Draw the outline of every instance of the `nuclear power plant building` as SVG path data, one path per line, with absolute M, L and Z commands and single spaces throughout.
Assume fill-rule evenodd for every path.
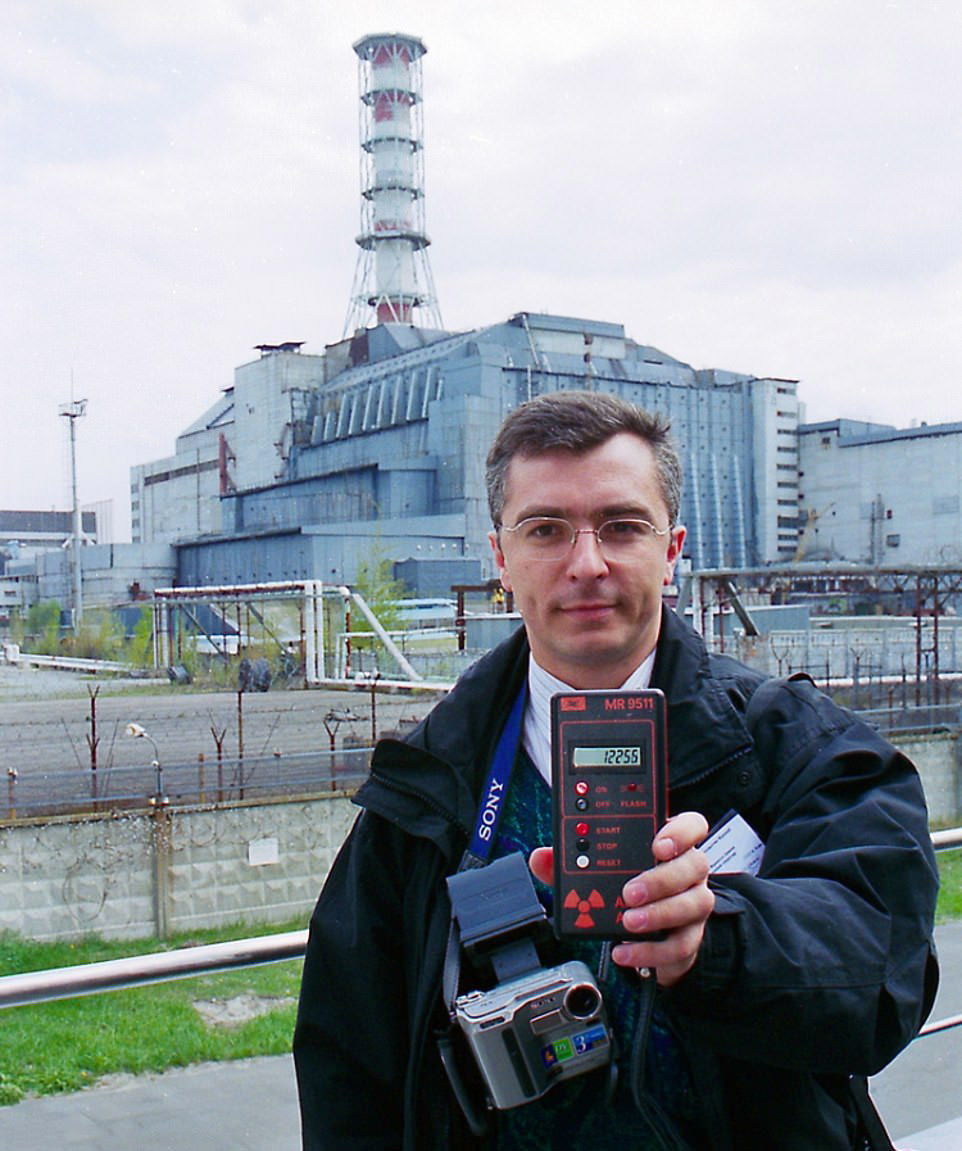
M 670 418 L 687 473 L 681 515 L 689 530 L 686 552 L 695 568 L 749 565 L 791 559 L 798 541 L 797 382 L 713 370 L 699 371 L 649 346 L 633 343 L 619 324 L 521 312 L 502 324 L 457 334 L 390 322 L 366 329 L 316 355 L 303 354 L 298 343 L 259 346 L 260 358 L 236 369 L 234 387 L 179 438 L 175 457 L 132 469 L 134 541 L 174 543 L 178 553 L 178 583 L 199 586 L 310 578 L 350 584 L 360 563 L 386 557 L 417 594 L 446 594 L 451 586 L 494 575 L 486 536 L 490 528 L 484 483 L 484 456 L 505 414 L 532 396 L 566 387 L 609 391 Z

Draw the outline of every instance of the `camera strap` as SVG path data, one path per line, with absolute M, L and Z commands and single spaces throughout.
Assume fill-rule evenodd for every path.
M 513 704 L 494 751 L 488 773 L 486 778 L 471 840 L 457 871 L 486 866 L 492 850 L 503 813 L 504 805 L 521 738 L 527 693 L 524 683 Z
M 520 742 L 527 695 L 526 681 L 517 695 L 494 750 L 484 786 L 471 840 L 461 859 L 456 874 L 485 867 L 489 860 L 503 813 L 504 805 Z M 477 1138 L 484 1138 L 490 1131 L 489 1121 L 485 1111 L 477 1107 L 465 1085 L 455 1056 L 452 1035 L 453 1024 L 449 1022 L 447 1029 L 437 1034 L 439 1054 L 454 1094 L 472 1134 Z M 459 926 L 453 908 L 442 974 L 442 997 L 449 1019 L 453 1018 L 454 1002 L 457 996 L 460 977 L 462 944 Z
M 494 750 L 484 786 L 471 840 L 460 861 L 457 872 L 484 867 L 489 860 L 503 813 L 504 803 L 520 744 L 527 693 L 525 681 L 513 704 Z M 445 1006 L 450 1011 L 456 998 L 460 973 L 461 940 L 457 922 L 452 914 L 442 980 L 442 988 Z

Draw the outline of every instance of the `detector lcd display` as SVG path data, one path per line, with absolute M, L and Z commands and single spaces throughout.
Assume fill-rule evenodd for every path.
M 590 747 L 577 746 L 572 749 L 572 763 L 575 768 L 606 767 L 617 766 L 633 766 L 637 767 L 642 765 L 641 748 L 637 746 Z

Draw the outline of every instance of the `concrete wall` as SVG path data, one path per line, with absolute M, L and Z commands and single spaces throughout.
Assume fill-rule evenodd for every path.
M 163 937 L 172 932 L 239 922 L 285 922 L 302 916 L 305 926 L 323 880 L 358 811 L 348 797 L 341 795 L 286 803 L 241 805 L 229 808 L 167 811 L 159 818 L 142 813 L 54 819 L 34 824 L 10 824 L 0 827 L 0 928 L 39 940 L 78 938 L 91 932 L 108 938 Z
M 0 927 L 37 940 L 74 939 L 93 932 L 107 938 L 164 937 L 172 932 L 237 923 L 279 923 L 301 918 L 306 926 L 321 885 L 358 811 L 345 794 L 271 804 L 244 804 L 227 808 L 166 811 L 159 816 L 137 813 L 0 825 Z M 957 736 L 942 734 L 898 741 L 920 770 L 933 825 L 956 826 L 962 819 L 962 787 Z
M 925 790 L 930 822 L 933 827 L 958 826 L 962 818 L 962 771 L 959 766 L 962 747 L 957 734 L 939 733 L 912 737 L 903 736 L 894 741 L 897 745 L 914 763 L 919 771 Z
M 173 543 L 183 538 L 220 531 L 221 525 L 219 444 L 215 441 L 179 451 L 176 455 L 131 468 L 131 535 L 134 543 Z

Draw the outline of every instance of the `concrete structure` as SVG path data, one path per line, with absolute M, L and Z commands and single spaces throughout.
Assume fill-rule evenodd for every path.
M 92 931 L 106 938 L 164 937 L 171 932 L 238 922 L 278 923 L 309 914 L 328 869 L 358 810 L 344 794 L 309 800 L 149 814 L 108 812 L 101 816 L 50 818 L 34 824 L 0 825 L 0 930 L 11 930 L 31 939 L 76 939 Z
M 185 536 L 194 536 L 220 531 L 220 496 L 231 487 L 230 470 L 233 460 L 225 430 L 234 426 L 233 389 L 227 389 L 219 399 L 177 438 L 173 456 L 131 468 L 131 530 L 133 543 L 170 543 Z
M 82 548 L 80 553 L 83 602 L 89 608 L 111 607 L 145 598 L 157 587 L 168 586 L 174 580 L 176 569 L 176 553 L 168 544 L 105 544 Z M 34 603 L 55 601 L 63 607 L 72 603 L 74 576 L 71 551 L 59 550 L 36 553 L 32 558 L 8 564 L 8 575 L 0 577 L 0 622 L 7 622 L 11 611 L 26 612 Z
M 828 422 L 801 425 L 798 432 L 800 479 L 799 487 L 800 539 L 796 558 L 803 560 L 847 561 L 887 566 L 928 565 L 962 566 L 962 423 L 927 425 L 901 430 L 888 426 L 841 419 Z
M 459 333 L 442 331 L 425 251 L 421 64 L 426 48 L 417 37 L 383 33 L 357 41 L 361 111 L 361 248 L 345 338 L 319 355 L 302 355 L 300 342 L 261 347 L 261 359 L 236 369 L 234 386 L 177 440 L 174 457 L 132 469 L 132 519 L 135 541 L 172 543 L 178 550 L 176 583 L 193 586 L 287 580 L 353 583 L 360 566 L 386 557 L 401 566 L 417 595 L 444 595 L 452 585 L 478 583 L 493 576 L 483 478 L 485 452 L 504 415 L 538 393 L 581 387 L 611 392 L 668 416 L 682 449 L 686 480 L 681 516 L 688 528 L 685 560 L 695 571 L 790 563 L 801 558 L 842 558 L 871 562 L 945 559 L 947 551 L 962 553 L 957 426 L 906 433 L 843 420 L 799 430 L 797 381 L 701 369 L 631 339 L 619 323 L 522 312 L 502 323 Z M 929 476 L 925 485 L 900 483 L 912 471 Z M 799 450 L 807 455 L 799 488 Z
M 169 586 L 174 576 L 176 559 L 174 549 L 168 545 L 162 544 L 111 544 L 88 547 L 81 550 L 81 571 L 84 605 L 90 608 L 112 606 L 145 598 L 157 587 Z M 62 605 L 70 602 L 72 574 L 71 556 L 62 551 L 43 553 L 35 560 L 36 598 L 41 601 L 55 600 Z
M 7 563 L 32 556 L 40 551 L 58 550 L 68 546 L 74 532 L 73 512 L 64 511 L 28 511 L 0 510 L 0 575 Z M 99 526 L 96 511 L 84 510 L 81 516 L 81 529 L 87 543 L 94 544 L 99 542 Z
M 12 575 L 0 576 L 0 624 L 7 625 L 13 613 L 24 614 L 37 599 L 36 584 L 36 575 L 31 572 L 25 575 Z
M 74 549 L 72 545 L 76 530 L 75 513 L 63 511 L 22 511 L 0 510 L 0 623 L 7 624 L 12 612 L 24 613 L 38 600 L 55 599 L 65 608 L 74 604 L 77 591 L 77 581 L 73 563 Z M 85 509 L 79 512 L 80 528 L 84 545 L 80 550 L 81 567 L 86 570 L 95 561 L 93 556 L 105 535 L 109 539 L 109 530 L 104 531 L 104 520 L 110 518 L 107 505 L 97 505 L 97 509 Z M 41 572 L 57 572 L 53 586 L 41 578 Z

